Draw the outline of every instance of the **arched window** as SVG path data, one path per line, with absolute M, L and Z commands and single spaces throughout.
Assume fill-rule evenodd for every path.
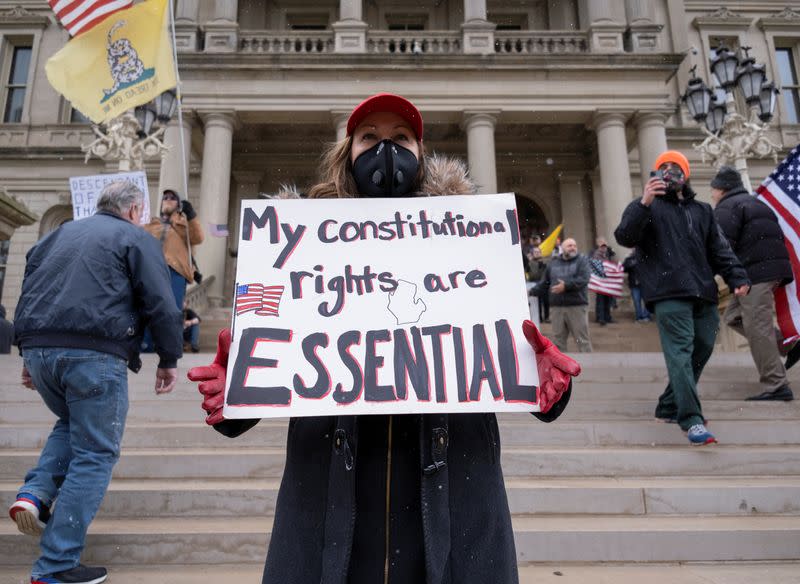
M 40 222 L 39 235 L 40 239 L 63 224 L 73 219 L 73 209 L 71 205 L 55 205 L 45 212 Z

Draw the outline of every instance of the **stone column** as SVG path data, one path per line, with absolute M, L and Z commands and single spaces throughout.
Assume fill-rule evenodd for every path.
M 178 0 L 175 9 L 176 48 L 178 52 L 193 52 L 197 50 L 199 46 L 198 22 L 199 0 Z
M 228 218 L 231 172 L 232 143 L 235 120 L 235 112 L 210 112 L 201 114 L 205 129 L 201 183 L 200 204 L 198 210 L 198 216 L 206 232 L 209 224 L 228 225 Z M 227 250 L 226 238 L 211 237 L 207 235 L 204 243 L 196 247 L 196 257 L 200 269 L 206 277 L 213 275 L 215 279 L 208 291 L 208 297 L 219 305 L 224 295 L 223 287 Z
M 591 219 L 590 213 L 591 207 L 589 197 L 586 173 L 582 172 L 560 172 L 557 176 L 561 205 L 561 212 L 565 236 L 574 238 L 578 245 L 578 249 L 583 253 L 591 249 L 592 240 Z
M 628 115 L 621 113 L 597 113 L 594 120 L 594 128 L 597 135 L 600 175 L 602 191 L 601 196 L 594 199 L 602 205 L 605 222 L 604 232 L 597 233 L 608 238 L 612 238 L 612 233 L 620 221 L 623 211 L 632 198 L 632 193 L 625 126 Z
M 668 149 L 665 129 L 666 115 L 656 112 L 639 112 L 635 118 L 641 173 L 642 186 L 650 179 L 649 174 L 657 157 Z
M 188 180 L 189 167 L 191 156 L 191 139 L 193 124 L 193 117 L 187 112 L 183 113 L 183 126 L 181 127 L 176 116 L 167 126 L 164 136 L 164 143 L 170 148 L 161 161 L 158 192 L 150 193 L 151 199 L 151 215 L 155 216 L 159 211 L 160 207 L 161 193 L 168 188 L 174 189 L 181 194 L 182 198 L 188 198 L 189 194 L 185 190 L 183 176 L 185 171 Z M 185 152 L 182 158 L 180 133 L 183 133 L 183 141 L 185 148 Z
M 226 247 L 229 252 L 226 257 L 226 263 L 223 290 L 224 302 L 223 306 L 231 305 L 237 265 L 239 235 L 241 216 L 241 201 L 249 199 L 257 199 L 260 192 L 261 181 L 264 173 L 260 171 L 233 171 L 233 180 L 235 187 L 235 193 L 230 198 L 228 209 L 228 224 L 229 236 L 226 241 Z
M 661 48 L 661 32 L 663 25 L 655 23 L 655 6 L 653 0 L 625 0 L 625 10 L 631 42 L 630 50 L 634 52 L 659 52 Z
M 579 15 L 582 28 L 589 30 L 591 51 L 597 53 L 619 53 L 624 52 L 623 37 L 626 27 L 626 20 L 624 0 L 579 0 Z
M 237 21 L 238 13 L 238 0 L 214 0 L 214 10 L 212 20 L 204 24 L 202 28 L 205 34 L 205 52 L 214 53 L 229 53 L 238 51 L 238 34 L 239 26 Z
M 487 17 L 486 0 L 464 0 L 464 21 L 461 26 L 462 30 L 462 49 L 465 54 L 494 54 L 494 37 L 495 25 L 487 21 Z
M 468 159 L 471 177 L 478 187 L 478 192 L 482 194 L 497 193 L 496 157 L 494 133 L 499 111 L 488 111 L 486 112 L 464 112 L 463 127 L 467 134 Z
M 363 20 L 363 0 L 339 0 L 339 20 L 332 24 L 335 36 L 335 53 L 366 53 L 366 35 L 368 26 Z
M 335 110 L 331 112 L 331 118 L 336 131 L 336 141 L 338 142 L 345 139 L 347 136 L 346 129 L 347 131 L 347 122 L 351 112 L 348 110 Z

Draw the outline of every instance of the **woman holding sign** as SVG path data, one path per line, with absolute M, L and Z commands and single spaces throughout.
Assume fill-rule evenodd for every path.
M 512 584 L 518 582 L 517 563 L 512 528 L 500 462 L 499 434 L 495 414 L 417 414 L 291 418 L 289 425 L 286 465 L 279 494 L 263 582 L 345 584 L 406 583 L 451 584 Z M 422 116 L 412 103 L 397 95 L 378 94 L 357 105 L 347 123 L 347 138 L 331 147 L 323 161 L 323 181 L 308 192 L 311 198 L 424 196 L 474 193 L 474 189 L 461 162 L 425 156 Z M 533 414 L 547 423 L 560 416 L 570 397 L 571 377 L 580 374 L 579 364 L 559 352 L 528 320 L 521 327 L 536 356 L 540 383 L 536 393 L 540 411 Z M 189 379 L 199 381 L 208 423 L 225 436 L 236 437 L 254 426 L 259 420 L 226 420 L 221 416 L 231 331 L 220 332 L 217 356 L 210 366 L 191 369 Z

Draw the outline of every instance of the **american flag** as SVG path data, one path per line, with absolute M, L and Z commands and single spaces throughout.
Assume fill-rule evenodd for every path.
M 251 311 L 255 311 L 255 314 L 261 316 L 279 316 L 278 311 L 280 301 L 284 290 L 284 286 L 267 286 L 257 283 L 237 285 L 235 305 L 236 316 Z
M 800 277 L 800 219 L 800 146 L 793 148 L 786 158 L 765 180 L 757 189 L 757 198 L 769 206 L 777 217 L 783 231 L 785 244 L 788 250 L 795 280 L 786 286 L 777 288 L 774 293 L 778 324 L 785 342 L 790 342 L 800 337 L 800 292 L 797 287 Z
M 74 37 L 83 32 L 87 31 L 114 13 L 128 8 L 133 5 L 133 0 L 47 0 L 50 6 L 63 26 L 67 29 L 70 35 Z
M 622 265 L 618 263 L 605 260 L 602 261 L 602 271 L 598 269 L 599 260 L 592 260 L 592 270 L 588 287 L 590 291 L 603 295 L 617 297 L 621 297 L 623 288 L 624 276 Z

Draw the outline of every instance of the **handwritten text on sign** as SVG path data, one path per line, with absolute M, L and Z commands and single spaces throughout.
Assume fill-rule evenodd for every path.
M 513 194 L 387 199 L 277 200 L 243 201 L 233 320 L 233 342 L 230 353 L 224 415 L 229 418 L 394 413 L 516 411 L 537 411 L 535 391 L 538 382 L 534 355 L 521 333 L 521 323 L 529 314 L 523 273 L 516 211 Z
M 121 180 L 125 180 L 134 184 L 140 188 L 144 194 L 143 203 L 144 207 L 140 223 L 147 224 L 150 220 L 150 214 L 149 195 L 146 174 L 142 171 L 124 173 L 71 177 L 70 185 L 73 207 L 73 220 L 79 220 L 94 215 L 97 210 L 97 201 L 106 185 Z

